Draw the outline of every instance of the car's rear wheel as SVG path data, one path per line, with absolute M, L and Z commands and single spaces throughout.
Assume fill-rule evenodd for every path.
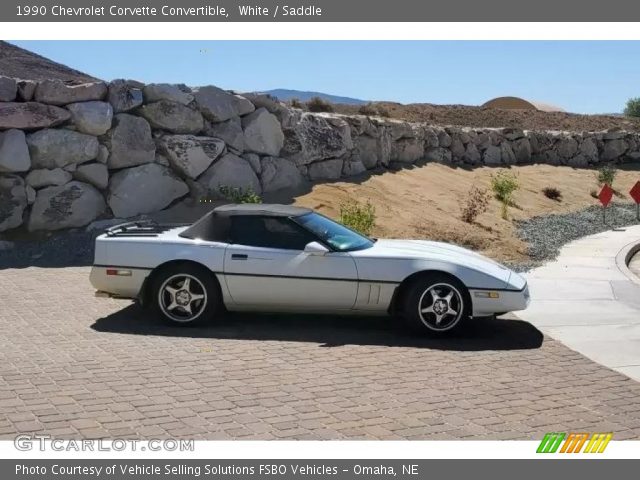
M 152 280 L 151 289 L 151 307 L 159 316 L 173 324 L 188 325 L 199 324 L 214 317 L 219 310 L 221 300 L 218 286 L 211 272 L 207 272 L 206 269 L 191 264 L 190 263 L 172 265 L 157 273 Z
M 422 275 L 410 285 L 404 298 L 403 313 L 404 318 L 413 329 L 439 334 L 456 330 L 470 314 L 471 308 L 470 296 L 465 286 L 457 279 L 449 275 L 436 273 Z

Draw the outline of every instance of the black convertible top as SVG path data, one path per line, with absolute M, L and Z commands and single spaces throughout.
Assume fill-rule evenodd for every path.
M 287 205 L 275 204 L 228 204 L 215 208 L 211 213 L 216 215 L 223 216 L 254 215 L 267 216 L 276 216 L 293 217 L 302 215 L 313 212 L 311 209 Z
M 216 207 L 192 225 L 179 234 L 180 237 L 194 239 L 201 239 L 211 241 L 218 241 L 227 242 L 229 235 L 230 221 L 230 217 L 237 216 L 246 216 L 250 215 L 259 216 L 288 217 L 295 217 L 311 213 L 311 209 L 300 207 L 276 204 L 228 204 L 222 206 Z

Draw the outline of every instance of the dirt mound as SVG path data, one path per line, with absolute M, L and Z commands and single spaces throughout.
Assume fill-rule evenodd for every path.
M 510 170 L 517 175 L 520 186 L 515 195 L 514 204 L 509 210 L 509 220 L 501 219 L 500 204 L 495 198 L 491 199 L 488 210 L 471 224 L 461 221 L 460 204 L 465 201 L 472 185 L 489 189 L 491 177 L 498 170 L 488 167 L 464 169 L 433 163 L 393 172 L 381 172 L 332 183 L 316 184 L 311 191 L 295 198 L 294 204 L 316 209 L 334 218 L 338 218 L 341 203 L 350 199 L 371 203 L 376 209 L 376 227 L 372 235 L 382 238 L 409 238 L 439 240 L 456 243 L 482 252 L 497 260 L 515 263 L 528 262 L 530 258 L 527 244 L 518 237 L 516 222 L 543 215 L 574 212 L 599 203 L 592 195 L 599 190 L 595 170 L 545 165 L 513 166 Z M 628 191 L 638 179 L 640 164 L 629 164 L 617 172 L 616 187 L 624 196 L 615 198 L 615 202 L 629 202 Z M 556 187 L 562 194 L 560 201 L 547 198 L 542 191 L 545 187 Z
M 77 70 L 68 67 L 31 52 L 0 40 L 0 75 L 10 77 L 26 80 L 33 80 L 38 81 L 48 79 L 58 79 L 73 84 L 84 83 L 97 80 L 97 79 Z
M 613 129 L 620 129 L 628 131 L 640 131 L 640 119 L 613 115 L 587 115 L 559 112 L 545 112 L 533 110 L 508 110 L 485 108 L 473 106 L 459 105 L 411 104 L 405 105 L 387 102 L 377 102 L 373 105 L 379 106 L 388 112 L 389 117 L 414 122 L 424 122 L 439 125 L 446 125 L 482 128 L 487 127 L 493 128 L 510 127 L 528 130 L 599 131 Z M 333 104 L 335 112 L 347 114 L 359 114 L 359 106 Z

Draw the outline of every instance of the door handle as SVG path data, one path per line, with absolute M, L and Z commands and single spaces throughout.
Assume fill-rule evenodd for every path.
M 231 257 L 232 260 L 246 260 L 248 259 L 248 255 L 244 254 L 232 254 Z

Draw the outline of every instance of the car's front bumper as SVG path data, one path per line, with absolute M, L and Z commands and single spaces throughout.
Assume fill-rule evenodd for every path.
M 126 298 L 137 298 L 140 292 L 144 282 L 151 270 L 145 269 L 116 266 L 107 266 L 97 265 L 92 267 L 90 275 L 90 282 L 97 291 L 97 296 L 106 296 L 104 295 Z
M 528 285 L 525 283 L 524 287 L 520 290 L 486 290 L 474 289 L 470 290 L 473 309 L 473 316 L 483 317 L 493 315 L 497 313 L 503 313 L 522 310 L 526 309 L 530 302 L 530 295 Z

